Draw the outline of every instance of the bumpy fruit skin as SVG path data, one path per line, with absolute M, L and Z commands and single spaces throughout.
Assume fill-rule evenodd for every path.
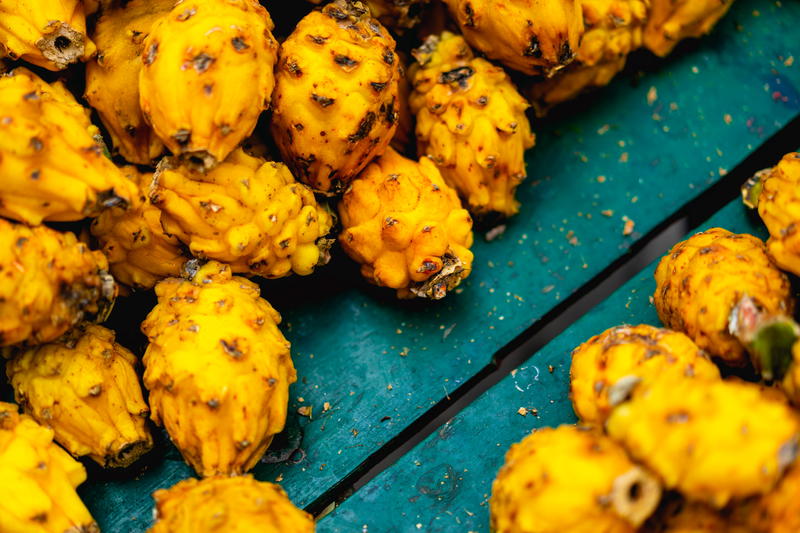
M 719 378 L 719 370 L 698 347 L 684 334 L 647 325 L 614 327 L 588 340 L 573 351 L 570 375 L 571 399 L 576 413 L 584 423 L 601 424 L 606 420 L 612 409 L 609 392 L 618 381 L 629 376 L 641 377 L 657 375 L 667 372 L 675 372 L 689 378 L 695 377 L 710 380 Z
M 757 200 L 758 212 L 770 233 L 767 248 L 772 258 L 779 267 L 796 275 L 800 274 L 800 234 L 797 227 L 800 223 L 800 153 L 791 153 L 784 156 L 777 166 L 761 175 L 760 182 L 761 190 Z
M 18 344 L 35 345 L 52 341 L 65 333 L 81 320 L 104 319 L 118 291 L 114 281 L 107 273 L 108 265 L 105 257 L 101 252 L 91 251 L 70 232 L 62 233 L 43 226 L 32 228 L 0 219 L 0 270 L 3 274 L 0 280 L 0 347 Z
M 79 0 L 3 0 L 0 4 L 0 57 L 7 55 L 14 59 L 20 58 L 33 64 L 53 71 L 65 69 L 69 64 L 88 59 L 96 52 L 95 44 L 86 36 L 86 23 L 83 3 Z
M 52 430 L 42 427 L 27 415 L 19 415 L 17 405 L 0 402 L 0 483 L 7 488 L 0 503 L 0 531 L 11 533 L 99 533 L 99 528 L 76 493 L 75 488 L 87 479 L 85 468 L 54 443 Z
M 10 75 L 0 77 L 0 158 L 0 215 L 36 226 L 43 221 L 74 221 L 89 216 L 96 216 L 102 208 L 114 205 L 126 206 L 137 190 L 103 153 L 102 145 L 94 138 L 98 130 L 89 122 L 88 111 L 81 106 L 61 83 L 48 84 L 26 69 L 17 67 Z
M 382 157 L 374 160 L 351 185 L 338 206 L 343 229 L 340 238 L 341 245 L 347 254 L 361 265 L 362 275 L 369 281 L 377 285 L 396 289 L 399 298 L 423 297 L 441 299 L 471 273 L 473 254 L 469 249 L 473 241 L 471 216 L 462 208 L 456 192 L 445 183 L 435 165 L 427 158 L 421 159 L 418 163 L 403 157 L 390 148 Z
M 398 84 L 398 98 L 397 103 L 398 123 L 397 128 L 391 142 L 391 146 L 399 152 L 408 155 L 410 150 L 414 148 L 412 145 L 414 140 L 415 119 L 410 109 L 410 98 L 412 90 L 408 72 L 409 61 L 405 54 L 398 52 L 398 58 L 400 61 L 400 66 Z
M 410 106 L 417 119 L 416 131 L 419 154 L 430 156 L 440 169 L 446 181 L 458 191 L 473 214 L 477 216 L 495 213 L 510 217 L 518 212 L 519 204 L 514 197 L 515 189 L 526 176 L 524 151 L 534 145 L 534 139 L 525 111 L 528 105 L 502 69 L 481 58 L 476 58 L 462 37 L 444 31 L 440 36 L 431 36 L 414 54 L 418 62 L 411 70 L 413 92 L 410 98 Z
M 642 46 L 643 30 L 646 23 L 650 0 L 582 0 L 582 10 L 586 31 L 582 39 L 574 62 L 550 79 L 533 84 L 530 95 L 538 114 L 544 114 L 550 107 L 571 99 L 587 89 L 606 85 L 624 68 L 627 57 L 632 51 Z
M 87 63 L 85 96 L 91 106 L 97 110 L 113 141 L 113 148 L 126 160 L 134 164 L 148 165 L 163 152 L 164 146 L 161 140 L 144 120 L 139 101 L 139 74 L 142 67 L 142 57 L 143 43 L 154 23 L 172 9 L 176 0 L 132 0 L 124 6 L 106 10 L 98 20 L 92 36 L 98 48 L 97 58 Z
M 490 525 L 492 533 L 634 533 L 639 525 L 656 509 L 660 496 L 660 487 L 654 478 L 630 460 L 622 448 L 597 430 L 564 425 L 554 429 L 546 428 L 538 430 L 511 447 L 493 484 L 490 502 Z M 635 485 L 639 486 L 636 497 L 631 497 L 630 490 Z
M 269 14 L 256 0 L 183 0 L 154 24 L 143 44 L 142 63 L 139 79 L 140 105 L 146 119 L 171 152 L 184 156 L 206 169 L 225 159 L 253 130 L 261 112 L 269 107 L 274 85 L 273 67 L 277 59 L 278 45 L 271 32 L 274 26 Z
M 110 264 L 111 272 L 117 281 L 127 286 L 142 289 L 150 289 L 159 281 L 166 278 L 179 276 L 187 259 L 177 238 L 164 232 L 161 222 L 162 211 L 151 203 L 148 196 L 153 173 L 140 173 L 133 165 L 122 168 L 123 173 L 138 185 L 140 192 L 127 210 L 114 207 L 106 210 L 92 221 L 91 232 L 97 239 Z
M 444 0 L 467 41 L 491 59 L 499 61 L 508 67 L 526 74 L 550 76 L 570 63 L 574 58 L 584 31 L 580 0 Z
M 796 462 L 786 473 L 780 482 L 768 493 L 737 506 L 733 514 L 738 521 L 747 525 L 753 533 L 795 533 L 800 530 L 800 463 Z
M 89 326 L 72 337 L 25 351 L 6 364 L 6 372 L 15 391 L 15 398 L 25 411 L 41 424 L 54 430 L 56 440 L 76 457 L 87 455 L 104 467 L 127 467 L 152 448 L 153 440 L 145 424 L 150 411 L 143 399 L 138 376 L 135 370 L 136 358 L 131 352 L 114 342 L 114 332 L 101 326 Z
M 652 5 L 644 35 L 644 45 L 655 54 L 663 57 L 667 55 L 679 41 L 686 38 L 699 37 L 709 32 L 720 18 L 726 13 L 733 3 L 733 0 L 650 0 Z
M 763 242 L 751 235 L 735 234 L 720 228 L 712 228 L 676 245 L 660 262 L 655 274 L 657 286 L 654 296 L 655 307 L 663 323 L 668 327 L 686 333 L 702 349 L 732 365 L 745 365 L 749 359 L 742 344 L 729 330 L 729 318 L 734 308 L 745 294 L 753 299 L 768 315 L 792 315 L 793 305 L 788 278 L 770 261 Z
M 374 158 L 383 153 L 394 135 L 397 125 L 399 61 L 395 51 L 395 41 L 384 27 L 369 15 L 369 11 L 360 1 L 334 0 L 319 10 L 314 10 L 300 21 L 292 34 L 282 43 L 273 100 L 272 133 L 285 161 L 298 178 L 316 190 L 327 193 L 339 193 Z
M 223 531 L 233 533 L 247 533 L 255 531 L 266 533 L 313 533 L 315 529 L 314 521 L 311 516 L 293 505 L 282 488 L 277 484 L 256 481 L 251 475 L 234 477 L 215 477 L 202 480 L 187 479 L 166 490 L 159 490 L 154 493 L 156 522 L 148 533 L 199 533 Z
M 281 316 L 260 296 L 258 286 L 243 278 L 232 276 L 230 267 L 212 261 L 200 268 L 191 281 L 172 278 L 157 284 L 156 291 L 159 302 L 143 323 L 142 330 L 151 340 L 144 357 L 144 383 L 150 394 L 149 399 L 154 422 L 165 426 L 171 438 L 189 464 L 202 476 L 239 474 L 252 468 L 259 460 L 275 435 L 283 429 L 287 414 L 289 385 L 297 379 L 290 355 L 289 344 L 277 328 Z
M 705 502 L 717 508 L 723 507 L 731 500 L 766 493 L 777 483 L 786 468 L 795 458 L 800 430 L 800 419 L 786 402 L 761 392 L 758 386 L 747 382 L 686 380 L 669 374 L 643 381 L 634 388 L 629 399 L 615 407 L 606 423 L 606 430 L 611 437 L 624 446 L 634 459 L 640 461 L 662 478 L 665 488 L 678 490 L 689 500 Z
M 327 263 L 331 239 L 326 239 L 333 222 L 331 214 L 317 202 L 312 191 L 307 186 L 297 182 L 284 164 L 253 157 L 238 148 L 222 163 L 206 174 L 195 172 L 187 166 L 171 166 L 168 161 L 159 167 L 151 192 L 151 202 L 163 212 L 161 220 L 165 230 L 187 245 L 192 254 L 203 259 L 212 259 L 228 263 L 234 272 L 276 278 L 292 274 L 309 275 L 317 265 Z

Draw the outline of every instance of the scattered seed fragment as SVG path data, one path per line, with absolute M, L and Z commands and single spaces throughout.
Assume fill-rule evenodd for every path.
M 601 175 L 596 178 L 598 183 L 603 183 L 606 181 L 606 177 L 603 175 Z
M 312 412 L 312 407 L 310 406 L 300 406 L 297 411 L 299 415 L 306 417 L 311 418 Z
M 631 219 L 626 216 L 623 216 L 623 221 L 625 222 L 623 230 L 623 236 L 627 236 L 632 234 L 634 230 L 635 222 Z
M 723 118 L 724 122 L 729 125 L 730 124 L 732 123 L 733 119 L 731 115 L 727 113 L 723 116 Z
M 608 209 L 606 210 L 601 211 L 601 212 L 602 215 L 608 217 L 612 217 L 614 213 L 614 211 L 610 209 Z
M 325 412 L 329 410 L 331 406 L 329 402 L 324 402 L 323 407 L 323 412 Z
M 522 416 L 526 416 L 528 412 L 526 408 L 524 407 L 520 407 L 517 411 L 518 414 Z
M 655 86 L 651 86 L 647 94 L 647 103 L 652 106 L 654 103 L 658 98 L 657 90 Z
M 546 294 L 552 291 L 555 287 L 555 285 L 547 285 L 542 289 L 542 293 L 545 294 Z
M 507 227 L 504 223 L 488 230 L 485 235 L 486 242 L 491 242 L 506 232 Z
M 790 67 L 792 66 L 794 62 L 794 58 L 793 56 L 789 56 L 784 62 L 784 65 L 788 67 Z

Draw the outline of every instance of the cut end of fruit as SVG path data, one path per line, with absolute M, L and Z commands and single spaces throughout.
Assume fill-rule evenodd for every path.
M 628 400 L 629 399 L 634 388 L 642 381 L 640 377 L 633 375 L 629 375 L 623 377 L 618 380 L 609 388 L 608 397 L 609 405 L 612 407 L 616 406 Z
M 77 62 L 83 58 L 86 50 L 86 36 L 65 23 L 57 22 L 50 27 L 54 30 L 40 39 L 36 42 L 36 46 L 41 52 L 44 58 L 51 62 L 59 69 L 64 69 L 70 64 Z
M 459 285 L 463 277 L 464 268 L 463 263 L 458 257 L 450 253 L 447 253 L 442 257 L 444 266 L 440 271 L 429 279 L 424 283 L 409 289 L 412 294 L 418 297 L 436 300 L 444 298 L 448 292 L 452 290 Z
M 748 351 L 752 364 L 766 381 L 783 379 L 793 360 L 792 348 L 800 337 L 800 328 L 792 318 L 787 316 L 768 316 L 753 298 L 745 295 L 733 309 L 729 318 L 729 330 L 743 345 Z
M 205 150 L 198 150 L 200 151 L 183 152 L 180 156 L 181 161 L 189 168 L 194 171 L 205 173 L 216 167 L 218 163 L 217 159 Z
M 616 478 L 613 483 L 611 495 L 611 503 L 616 514 L 622 517 L 637 528 L 646 521 L 656 509 L 661 498 L 661 486 L 654 476 L 637 466 Z
M 150 450 L 153 444 L 150 439 L 144 439 L 136 442 L 128 443 L 123 446 L 114 454 L 110 454 L 104 458 L 104 462 L 101 462 L 101 466 L 112 468 L 126 468 L 135 462 Z
M 757 209 L 760 195 L 763 188 L 763 183 L 767 176 L 768 176 L 772 169 L 765 169 L 758 172 L 750 178 L 747 181 L 741 188 L 742 200 L 745 206 L 751 209 Z

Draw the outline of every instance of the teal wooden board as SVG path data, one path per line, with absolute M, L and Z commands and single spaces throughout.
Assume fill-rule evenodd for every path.
M 570 359 L 572 349 L 592 336 L 616 325 L 645 323 L 660 326 L 659 319 L 649 299 L 655 287 L 653 263 L 548 344 L 530 359 L 441 427 L 397 462 L 359 490 L 331 514 L 321 520 L 316 531 L 321 533 L 370 532 L 485 532 L 489 530 L 488 505 L 492 482 L 510 445 L 520 440 L 534 428 L 576 422 L 568 396 Z M 716 214 L 703 228 L 720 226 L 738 233 L 752 233 L 764 238 L 764 229 L 748 215 L 737 200 Z M 517 413 L 522 406 L 530 411 L 525 417 Z
M 294 501 L 303 507 L 330 489 L 428 409 L 486 365 L 494 353 L 620 256 L 644 233 L 706 188 L 800 112 L 800 69 L 787 60 L 796 49 L 800 4 L 785 1 L 782 7 L 756 0 L 739 0 L 715 33 L 685 53 L 658 63 L 656 71 L 633 80 L 622 78 L 605 90 L 593 108 L 558 122 L 537 123 L 538 146 L 527 154 L 530 178 L 518 191 L 524 207 L 502 236 L 490 243 L 477 238 L 475 270 L 459 292 L 439 303 L 395 302 L 388 291 L 367 289 L 355 275 L 355 268 L 339 253 L 332 264 L 312 279 L 263 284 L 265 297 L 275 302 L 282 315 L 300 380 L 292 389 L 289 423 L 303 428 L 302 453 L 295 453 L 298 462 L 258 466 L 254 472 L 259 479 L 280 480 Z M 151 521 L 151 493 L 191 474 L 170 447 L 134 479 L 92 477 L 80 492 L 107 531 L 140 531 Z M 312 419 L 297 416 L 299 406 L 313 406 Z M 625 216 L 636 224 L 631 235 L 623 235 Z

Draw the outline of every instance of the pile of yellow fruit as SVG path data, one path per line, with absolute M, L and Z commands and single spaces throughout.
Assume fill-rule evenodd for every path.
M 399 298 L 443 298 L 471 273 L 473 218 L 492 221 L 518 213 L 515 189 L 526 176 L 524 153 L 535 141 L 526 112 L 531 102 L 540 114 L 590 87 L 604 85 L 622 68 L 629 53 L 642 46 L 663 57 L 683 38 L 704 35 L 727 10 L 732 0 L 316 0 L 290 33 L 278 42 L 270 12 L 256 0 L 0 0 L 0 267 L 0 345 L 18 405 L 0 405 L 0 482 L 16 489 L 0 503 L 0 531 L 96 531 L 98 527 L 74 491 L 87 475 L 74 457 L 87 456 L 106 468 L 127 468 L 154 446 L 148 420 L 162 426 L 200 477 L 156 494 L 156 532 L 223 530 L 235 520 L 261 531 L 312 532 L 313 518 L 294 507 L 280 487 L 246 477 L 286 422 L 289 386 L 297 379 L 288 344 L 278 327 L 281 318 L 248 277 L 306 276 L 328 261 L 335 236 L 369 282 L 395 290 Z M 142 360 L 149 405 L 140 387 L 139 358 L 115 341 L 115 333 L 102 325 L 117 295 L 154 289 L 159 301 L 141 326 L 150 341 Z M 574 437 L 591 440 L 608 453 L 605 477 L 627 470 L 649 490 L 658 490 L 659 482 L 597 433 Z M 765 455 L 764 471 L 752 472 L 753 493 L 773 488 L 786 464 Z M 777 277 L 774 298 L 756 304 L 788 313 L 791 306 Z M 769 246 L 789 265 L 794 244 L 788 234 Z M 647 404 L 613 412 L 620 439 L 626 436 L 628 416 Z M 89 221 L 80 238 L 47 223 Z M 783 407 L 769 405 L 761 423 L 784 416 Z M 732 496 L 701 486 L 714 505 Z M 520 72 L 524 85 L 518 90 L 504 67 Z M 650 456 L 633 431 L 631 450 Z M 724 403 L 729 389 L 722 385 L 710 401 Z M 669 316 L 677 315 L 686 304 L 670 301 Z M 394 40 L 401 35 L 414 45 L 401 51 Z M 607 415 L 614 403 L 609 396 L 599 410 Z M 733 345 L 723 355 L 742 356 Z M 687 356 L 685 365 L 703 365 Z
M 511 448 L 492 488 L 491 519 L 495 533 L 639 532 L 644 533 L 795 533 L 800 529 L 800 329 L 792 317 L 795 305 L 786 271 L 800 276 L 800 251 L 794 229 L 800 222 L 800 153 L 790 153 L 775 167 L 761 172 L 742 189 L 746 204 L 757 209 L 771 236 L 766 244 L 756 237 L 714 227 L 677 244 L 658 264 L 653 304 L 667 329 L 644 325 L 614 327 L 586 341 L 573 351 L 570 378 L 571 401 L 581 424 L 536 431 Z M 723 379 L 712 358 L 724 368 L 751 366 L 764 381 L 760 383 L 732 377 Z

